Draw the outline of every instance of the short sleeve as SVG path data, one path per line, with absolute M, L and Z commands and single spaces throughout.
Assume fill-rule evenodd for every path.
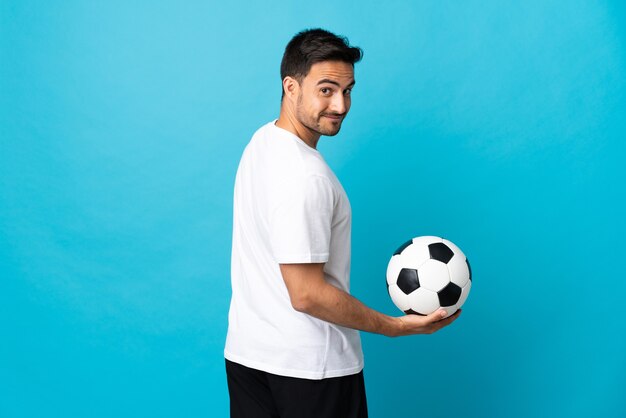
M 269 233 L 273 256 L 278 263 L 320 263 L 328 261 L 331 236 L 331 230 L 334 207 L 334 193 L 332 183 L 325 177 L 314 175 L 309 175 L 302 178 L 291 181 L 281 191 L 279 200 L 270 214 Z

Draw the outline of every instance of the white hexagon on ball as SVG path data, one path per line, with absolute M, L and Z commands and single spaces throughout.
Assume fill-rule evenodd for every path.
M 387 269 L 386 278 L 387 276 L 387 284 L 390 286 L 396 283 L 398 276 L 400 272 L 405 266 L 402 264 L 403 262 L 401 255 L 394 255 L 390 260 Z
M 396 284 L 393 284 L 388 287 L 388 291 L 391 298 L 395 305 L 404 312 L 410 309 L 410 305 L 408 297 Z
M 447 267 L 449 271 L 450 281 L 456 284 L 460 287 L 462 287 L 469 281 L 470 275 L 468 265 L 465 257 L 462 253 L 460 255 L 456 253 L 448 263 Z
M 449 272 L 447 266 L 439 261 L 435 260 L 428 260 L 420 266 L 418 273 L 420 286 L 425 287 L 433 291 L 437 292 L 444 288 L 450 282 Z
M 423 287 L 421 287 L 411 293 L 408 297 L 409 306 L 412 307 L 411 309 L 420 314 L 426 315 L 430 314 L 435 311 L 439 308 L 439 299 L 436 292 Z

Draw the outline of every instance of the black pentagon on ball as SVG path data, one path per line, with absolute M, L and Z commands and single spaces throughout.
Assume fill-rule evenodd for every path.
M 466 262 L 468 267 L 469 273 L 469 280 L 472 281 L 472 273 L 470 264 L 467 258 L 466 257 Z
M 402 253 L 402 251 L 410 245 L 412 244 L 413 240 L 411 240 L 413 239 L 409 240 L 403 244 L 395 251 L 393 255 L 398 255 Z
M 417 270 L 407 268 L 403 268 L 400 272 L 397 279 L 397 285 L 405 294 L 409 294 L 420 287 L 420 285 Z
M 452 282 L 451 281 L 448 285 L 438 292 L 439 302 L 440 300 L 440 306 L 444 307 L 448 307 L 453 305 L 458 302 L 462 292 L 462 290 L 459 286 Z
M 428 245 L 431 260 L 434 259 L 447 264 L 454 255 L 454 252 L 445 244 L 441 242 L 437 243 L 433 243 Z

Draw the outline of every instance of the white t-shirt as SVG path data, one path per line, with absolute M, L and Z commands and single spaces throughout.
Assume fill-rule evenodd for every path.
M 261 127 L 253 136 L 243 153 L 236 176 L 234 192 L 233 230 L 231 268 L 232 294 L 227 338 L 224 354 L 227 359 L 245 366 L 279 375 L 311 379 L 318 379 L 356 374 L 364 367 L 359 331 L 332 324 L 293 309 L 278 263 L 325 263 L 324 272 L 327 282 L 347 292 L 349 288 L 351 245 L 351 210 L 348 198 L 342 186 L 319 152 L 288 131 L 276 126 L 274 121 Z

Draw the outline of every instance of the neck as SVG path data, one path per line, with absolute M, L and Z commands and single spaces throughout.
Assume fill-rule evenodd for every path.
M 280 115 L 275 125 L 292 133 L 299 137 L 304 142 L 315 150 L 320 137 L 320 134 L 308 128 L 298 121 L 294 114 L 283 104 L 281 107 Z

